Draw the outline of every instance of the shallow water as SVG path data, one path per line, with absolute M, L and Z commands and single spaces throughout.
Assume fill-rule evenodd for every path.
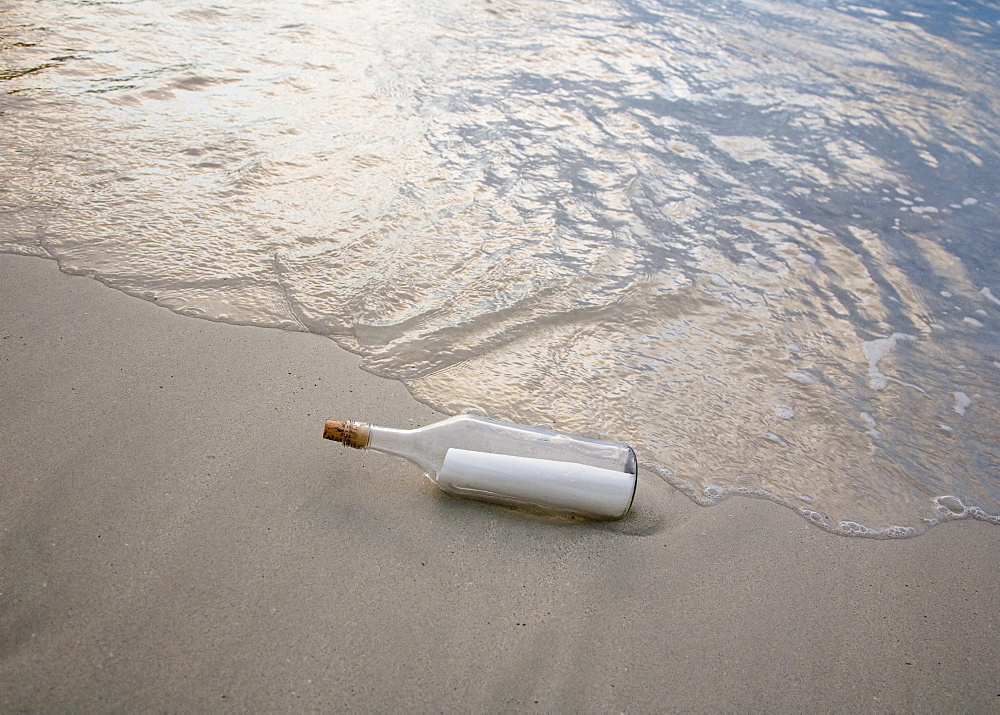
M 775 499 L 829 531 L 872 536 L 908 536 L 948 518 L 1000 519 L 1000 357 L 1000 195 L 1000 9 L 985 3 L 744 2 L 702 7 L 695 2 L 506 0 L 287 2 L 181 0 L 175 3 L 42 0 L 0 3 L 0 250 L 51 256 L 68 272 L 89 274 L 122 290 L 195 317 L 318 332 L 363 355 L 368 370 L 404 381 L 416 397 L 450 413 L 475 407 L 497 417 L 631 442 L 646 466 L 702 504 L 737 493 Z

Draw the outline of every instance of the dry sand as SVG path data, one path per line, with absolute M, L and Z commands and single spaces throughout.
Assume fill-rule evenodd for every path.
M 830 536 L 775 504 L 739 498 L 705 510 L 648 476 L 641 481 L 633 516 L 614 524 L 568 524 L 447 497 L 400 459 L 347 450 L 320 438 L 323 417 L 358 418 L 397 427 L 418 426 L 440 417 L 411 399 L 400 385 L 364 374 L 355 358 L 318 336 L 217 324 L 178 316 L 89 280 L 62 275 L 52 261 L 0 255 L 0 710 L 415 710 L 670 711 L 674 710 L 977 711 L 1000 709 L 1000 528 L 977 522 L 949 523 L 913 540 L 881 542 Z

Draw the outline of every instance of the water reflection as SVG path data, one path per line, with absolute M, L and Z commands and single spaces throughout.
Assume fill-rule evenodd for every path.
M 451 412 L 474 406 L 497 416 L 634 442 L 647 466 L 703 504 L 737 493 L 776 499 L 824 528 L 854 534 L 898 524 L 888 535 L 913 534 L 935 520 L 1000 513 L 996 435 L 1000 364 L 997 336 L 997 70 L 995 9 L 757 1 L 707 9 L 688 3 L 508 1 L 411 6 L 388 0 L 238 5 L 52 2 L 13 6 L 3 16 L 3 120 L 9 141 L 0 158 L 9 188 L 0 198 L 3 249 L 56 256 L 65 270 L 95 274 L 112 285 L 193 316 L 319 332 L 366 356 L 367 368 L 405 381 L 417 397 Z

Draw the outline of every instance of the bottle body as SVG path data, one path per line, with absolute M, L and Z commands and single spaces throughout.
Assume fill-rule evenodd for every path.
M 592 517 L 611 519 L 623 517 L 629 510 L 636 486 L 637 462 L 633 450 L 625 444 L 596 440 L 464 414 L 413 430 L 401 430 L 368 425 L 350 425 L 327 437 L 349 444 L 403 457 L 419 465 L 440 488 L 458 496 L 506 504 L 535 507 L 550 511 L 576 513 Z M 358 430 L 367 434 L 357 438 Z

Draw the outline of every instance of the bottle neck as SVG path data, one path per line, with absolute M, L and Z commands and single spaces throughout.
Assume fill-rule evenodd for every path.
M 429 455 L 419 436 L 420 430 L 405 430 L 337 420 L 326 420 L 324 433 L 324 437 L 357 449 L 369 449 L 405 458 L 421 467 L 430 473 L 435 470 Z
M 414 430 L 404 430 L 371 425 L 369 429 L 369 437 L 367 449 L 373 450 L 402 457 L 414 463 L 428 471 L 433 471 L 433 466 L 429 463 L 428 456 L 422 453 L 419 443 L 419 437 Z

